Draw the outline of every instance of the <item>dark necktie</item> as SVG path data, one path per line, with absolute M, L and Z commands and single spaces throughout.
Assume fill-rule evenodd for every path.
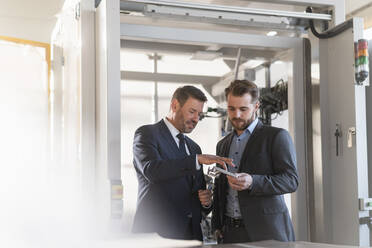
M 185 144 L 185 136 L 181 133 L 180 133 L 176 136 L 179 140 L 179 149 L 183 155 L 187 156 L 188 155 L 186 151 Z
M 185 142 L 185 136 L 181 133 L 180 133 L 176 136 L 179 140 L 179 149 L 181 153 L 185 156 L 188 156 L 187 151 L 186 153 Z M 192 189 L 193 183 L 193 176 L 189 175 L 191 176 L 187 176 L 187 179 Z

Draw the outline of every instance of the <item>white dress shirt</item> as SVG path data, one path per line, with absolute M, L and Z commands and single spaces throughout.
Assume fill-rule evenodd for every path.
M 177 136 L 180 132 L 165 116 L 163 119 L 171 134 L 178 147 L 179 147 L 179 140 Z M 198 162 L 197 155 L 196 157 L 196 169 L 199 170 L 202 168 Z M 185 142 L 186 153 L 189 155 L 190 155 L 190 152 Z

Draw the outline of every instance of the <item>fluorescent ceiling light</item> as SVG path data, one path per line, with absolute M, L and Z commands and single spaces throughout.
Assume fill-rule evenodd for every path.
M 252 69 L 264 63 L 265 61 L 266 60 L 256 59 L 252 59 L 250 60 L 249 60 L 242 65 L 246 67 L 248 67 L 246 68 Z
M 277 60 L 272 63 L 274 64 L 284 64 L 284 62 L 280 60 Z
M 266 34 L 268 36 L 273 36 L 277 35 L 277 32 L 275 31 L 271 31 Z
M 191 59 L 194 60 L 206 60 L 211 61 L 222 56 L 222 53 L 218 52 L 210 51 L 198 51 L 192 55 Z

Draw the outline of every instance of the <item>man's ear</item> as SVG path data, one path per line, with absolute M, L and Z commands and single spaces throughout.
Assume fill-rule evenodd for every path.
M 260 101 L 257 101 L 255 105 L 256 112 L 259 108 L 260 106 Z
M 257 117 L 257 112 L 259 109 L 260 105 L 260 101 L 257 101 L 255 104 L 255 111 Z
M 177 112 L 177 111 L 179 107 L 179 103 L 177 99 L 172 99 L 171 104 L 171 109 L 173 112 Z

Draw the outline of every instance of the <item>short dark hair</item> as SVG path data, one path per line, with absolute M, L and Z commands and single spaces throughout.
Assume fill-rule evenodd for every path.
M 172 100 L 175 99 L 180 103 L 181 107 L 183 106 L 188 99 L 190 97 L 191 97 L 202 102 L 206 102 L 207 100 L 207 98 L 203 92 L 199 89 L 193 86 L 188 85 L 181 87 L 177 88 L 172 97 Z
M 225 89 L 225 95 L 227 100 L 228 95 L 231 94 L 234 96 L 242 96 L 247 93 L 251 95 L 252 99 L 251 102 L 254 103 L 258 100 L 259 100 L 259 90 L 256 84 L 250 81 L 246 80 L 235 80 L 226 88 Z

